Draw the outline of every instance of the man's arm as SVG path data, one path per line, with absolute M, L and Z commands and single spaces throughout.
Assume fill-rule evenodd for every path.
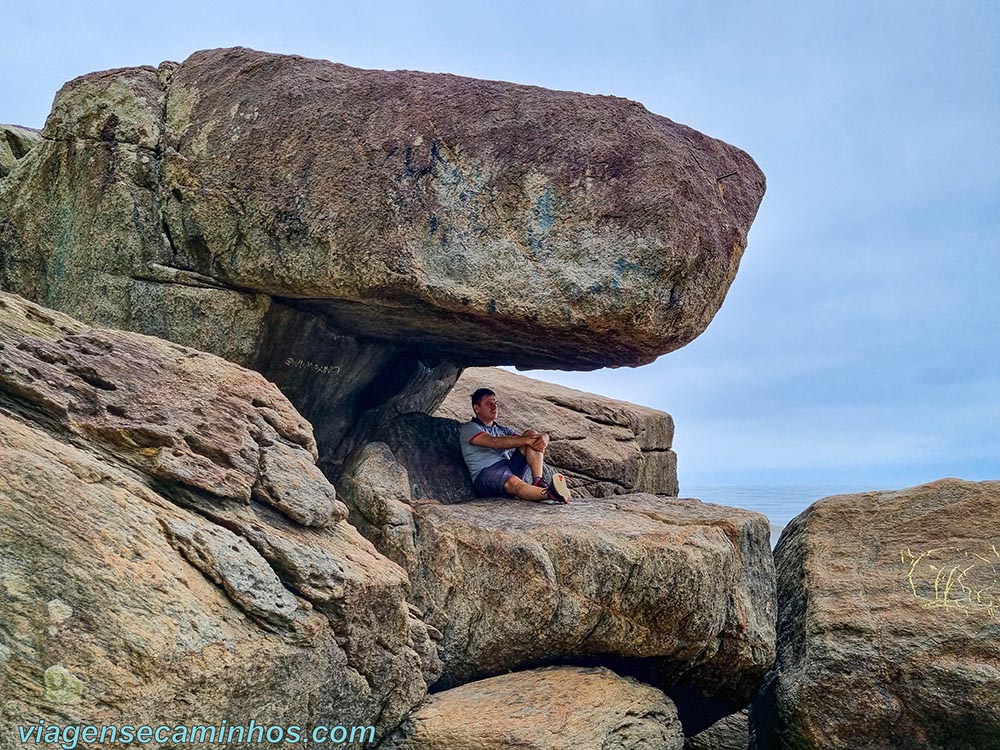
M 515 429 L 508 427 L 503 427 L 505 434 L 513 436 L 518 435 L 531 438 L 526 446 L 540 452 L 544 452 L 548 444 L 548 437 L 544 435 L 536 430 L 529 428 L 520 433 Z
M 505 450 L 530 445 L 536 438 L 524 435 L 519 435 L 499 437 L 495 437 L 484 431 L 480 431 L 468 441 L 474 445 L 490 448 L 497 450 Z
M 496 450 L 506 450 L 511 448 L 530 447 L 538 451 L 544 451 L 547 445 L 545 437 L 536 431 L 529 429 L 522 434 L 500 437 L 493 436 L 486 432 L 479 432 L 468 441 L 473 444 L 478 446 L 492 448 Z

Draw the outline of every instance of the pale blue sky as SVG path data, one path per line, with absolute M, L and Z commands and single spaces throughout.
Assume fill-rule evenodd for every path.
M 679 3 L 669 2 L 173 3 L 90 2 L 37 5 L 1 1 L 5 45 L 0 49 L 0 121 L 41 127 L 59 85 L 77 75 L 106 68 L 181 60 L 196 49 L 235 45 L 323 58 L 361 67 L 430 70 L 632 98 L 662 114 L 748 150 L 768 176 L 768 189 L 735 285 L 717 318 L 699 340 L 643 369 L 551 374 L 552 380 L 668 410 L 676 418 L 681 485 L 835 483 L 901 487 L 945 476 L 1000 479 L 1000 148 L 1000 4 L 989 2 L 887 2 Z

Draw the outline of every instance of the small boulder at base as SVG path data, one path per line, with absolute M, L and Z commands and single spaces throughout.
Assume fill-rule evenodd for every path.
M 748 712 L 746 709 L 721 719 L 709 727 L 685 740 L 684 750 L 747 750 L 749 745 L 749 719 Z
M 528 750 L 621 750 L 682 750 L 683 738 L 675 707 L 662 692 L 602 668 L 550 667 L 490 678 L 436 694 L 408 718 L 396 733 L 381 746 L 383 750 L 508 750 L 513 747 Z
M 936 750 L 982 750 L 1000 747 L 1000 509 L 1000 481 L 976 482 L 945 479 L 908 489 L 835 496 L 818 501 L 786 526 L 776 549 L 779 607 L 778 659 L 751 711 L 757 750 L 801 750 L 821 748 Z

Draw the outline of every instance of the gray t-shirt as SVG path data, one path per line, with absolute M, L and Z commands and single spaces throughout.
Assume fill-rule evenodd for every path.
M 520 434 L 518 431 L 495 422 L 488 427 L 475 420 L 462 424 L 460 431 L 460 443 L 463 457 L 467 465 L 473 482 L 483 469 L 496 463 L 501 460 L 509 460 L 513 453 L 513 448 L 502 451 L 487 447 L 471 444 L 470 440 L 482 431 L 496 437 L 514 436 Z

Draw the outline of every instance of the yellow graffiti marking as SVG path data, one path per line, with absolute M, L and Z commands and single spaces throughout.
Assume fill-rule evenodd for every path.
M 983 613 L 996 620 L 1000 609 L 1000 552 L 995 544 L 991 544 L 985 554 L 956 547 L 940 547 L 915 554 L 908 548 L 900 552 L 900 563 L 907 569 L 906 580 L 913 595 L 927 608 L 955 609 L 971 613 Z

